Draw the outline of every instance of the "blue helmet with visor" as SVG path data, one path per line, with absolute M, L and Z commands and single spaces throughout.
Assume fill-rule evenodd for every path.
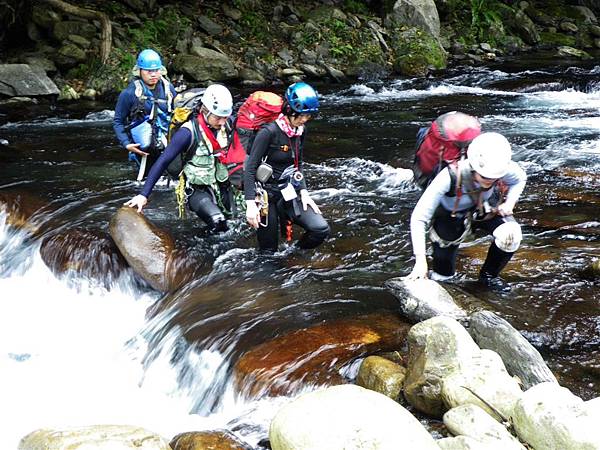
M 160 57 L 158 53 L 151 49 L 146 49 L 139 53 L 137 60 L 137 64 L 138 68 L 145 70 L 160 70 L 162 66 L 162 62 Z
M 308 84 L 304 82 L 298 82 L 289 86 L 285 94 L 285 99 L 292 111 L 298 114 L 317 114 L 319 110 L 319 101 L 317 92 Z

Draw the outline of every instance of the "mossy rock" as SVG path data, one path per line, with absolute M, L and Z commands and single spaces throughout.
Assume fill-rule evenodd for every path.
M 560 33 L 554 32 L 545 31 L 540 33 L 540 45 L 553 46 L 568 46 L 572 47 L 576 46 L 576 37 Z
M 426 76 L 432 68 L 437 69 L 445 69 L 447 61 L 447 55 L 436 38 L 422 30 L 417 28 L 409 28 L 409 29 L 395 33 L 391 42 L 394 54 L 394 70 L 402 75 L 411 76 Z

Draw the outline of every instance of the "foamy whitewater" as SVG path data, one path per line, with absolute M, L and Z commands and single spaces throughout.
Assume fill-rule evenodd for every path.
M 278 401 L 247 403 L 237 403 L 230 388 L 226 390 L 222 411 L 207 417 L 189 413 L 193 404 L 190 390 L 177 384 L 177 369 L 168 362 L 171 355 L 168 339 L 156 360 L 145 371 L 142 362 L 147 350 L 145 337 L 149 327 L 161 325 L 145 323 L 146 308 L 158 299 L 158 294 L 137 291 L 131 279 L 125 276 L 110 291 L 83 280 L 70 277 L 58 280 L 41 260 L 38 245 L 28 246 L 25 236 L 5 225 L 6 215 L 2 212 L 0 216 L 0 285 L 2 313 L 0 317 L 0 372 L 2 376 L 0 387 L 0 414 L 4 424 L 0 437 L 0 449 L 16 449 L 21 438 L 37 428 L 59 428 L 99 424 L 128 424 L 145 427 L 169 439 L 178 432 L 220 428 L 232 421 L 251 414 L 253 423 L 267 427 Z M 204 351 L 199 354 L 189 351 L 186 364 L 192 364 L 199 379 L 212 379 L 221 360 L 217 352 Z M 196 394 L 201 386 L 193 389 Z

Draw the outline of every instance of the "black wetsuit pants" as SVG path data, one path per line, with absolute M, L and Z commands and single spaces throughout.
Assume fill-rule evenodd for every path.
M 446 241 L 453 241 L 459 238 L 465 230 L 464 217 L 451 217 L 450 212 L 442 208 L 438 208 L 434 217 L 432 226 L 439 236 Z M 437 273 L 441 275 L 448 276 L 454 275 L 456 268 L 456 259 L 459 247 L 458 245 L 450 245 L 446 247 L 442 247 L 439 243 L 433 242 L 433 264 L 432 269 Z M 498 248 L 493 241 L 487 253 L 486 259 L 480 271 L 480 276 L 485 277 L 497 277 L 501 271 L 510 260 L 514 252 L 506 252 Z M 473 231 L 481 229 L 490 234 L 499 226 L 506 221 L 500 216 L 495 216 L 490 219 L 483 221 L 472 221 L 472 227 Z
M 277 251 L 279 242 L 279 238 L 280 232 L 285 235 L 285 230 L 288 219 L 305 230 L 301 238 L 297 241 L 295 245 L 303 249 L 311 249 L 317 247 L 329 236 L 330 230 L 329 226 L 321 214 L 317 214 L 309 207 L 304 211 L 299 197 L 291 201 L 285 202 L 279 192 L 269 192 L 269 204 L 268 223 L 267 227 L 259 226 L 257 233 L 258 242 L 260 251 Z
M 189 198 L 187 200 L 189 209 L 197 214 L 199 218 L 207 224 L 209 229 L 218 232 L 226 231 L 228 227 L 226 219 L 231 213 L 233 201 L 230 185 L 227 182 L 218 184 L 220 201 L 223 207 L 223 211 L 219 205 L 219 201 L 216 194 L 210 186 L 192 185 L 192 193 L 189 195 L 189 187 L 187 191 Z

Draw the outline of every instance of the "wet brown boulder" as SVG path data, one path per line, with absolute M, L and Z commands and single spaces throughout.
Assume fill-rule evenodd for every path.
M 127 263 L 108 234 L 104 232 L 80 229 L 74 229 L 66 231 L 62 231 L 44 238 L 40 248 L 40 252 L 43 262 L 57 275 L 61 275 L 68 271 L 73 271 L 79 274 L 87 276 L 102 282 L 108 287 L 123 271 L 127 267 Z
M 151 285 L 155 289 L 164 292 L 169 291 L 169 285 L 166 270 L 169 257 L 174 250 L 174 241 L 170 235 L 153 224 L 144 216 L 131 207 L 121 207 L 113 217 L 109 223 L 110 234 L 121 253 L 135 272 Z
M 110 234 L 120 252 L 135 272 L 155 289 L 164 292 L 171 292 L 195 277 L 202 264 L 187 254 L 184 250 L 176 248 L 172 236 L 149 221 L 144 215 L 129 207 L 121 207 L 112 218 L 109 225 Z
M 40 229 L 43 223 L 42 217 L 35 218 L 36 213 L 47 207 L 47 203 L 41 199 L 29 194 L 10 190 L 0 191 L 0 211 L 5 211 L 7 215 L 7 223 L 12 226 L 33 233 L 37 233 Z
M 243 442 L 232 433 L 226 430 L 209 431 L 187 432 L 176 435 L 169 444 L 172 450 L 251 450 L 252 447 Z
M 355 318 L 338 320 L 291 332 L 264 343 L 245 353 L 237 362 L 234 368 L 234 373 L 237 386 L 246 396 L 255 398 L 267 395 L 290 395 L 306 384 L 323 385 L 333 385 L 345 382 L 339 373 L 339 369 L 356 358 L 372 353 L 397 349 L 404 345 L 409 326 L 398 318 L 379 314 L 374 314 Z

